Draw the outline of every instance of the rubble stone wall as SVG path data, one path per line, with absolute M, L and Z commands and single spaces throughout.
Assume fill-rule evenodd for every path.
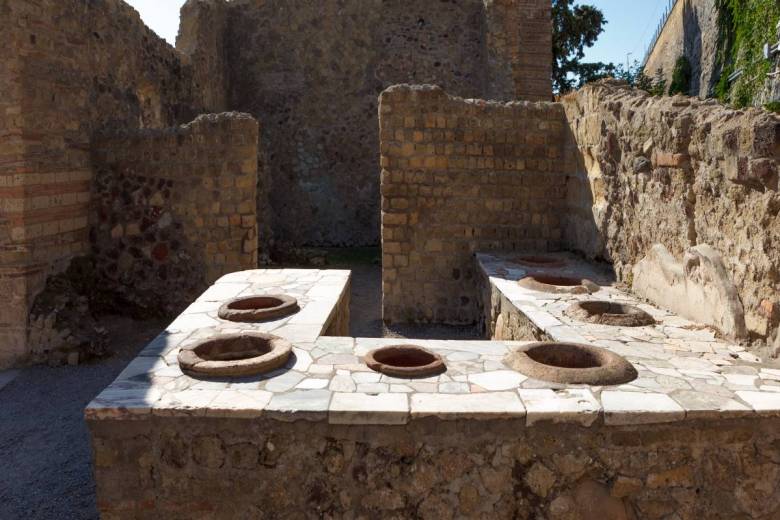
M 679 259 L 691 247 L 706 243 L 719 252 L 742 301 L 748 332 L 756 339 L 770 339 L 780 323 L 780 195 L 778 191 L 778 161 L 780 150 L 780 120 L 774 114 L 758 109 L 735 111 L 711 101 L 700 101 L 682 96 L 657 98 L 612 82 L 602 82 L 585 88 L 563 99 L 571 132 L 569 146 L 577 161 L 568 186 L 568 215 L 563 238 L 568 248 L 612 262 L 619 279 L 631 283 L 631 268 L 644 257 L 655 243 L 662 244 Z
M 94 131 L 106 127 L 120 128 L 163 127 L 191 120 L 197 112 L 190 88 L 190 75 L 173 48 L 144 26 L 137 12 L 120 0 L 31 0 L 27 1 L 1 0 L 0 9 L 3 18 L 2 45 L 7 51 L 0 60 L 0 85 L 11 87 L 2 89 L 4 110 L 3 137 L 0 141 L 0 185 L 3 190 L 0 217 L 1 281 L 9 304 L 0 317 L 0 367 L 23 359 L 29 351 L 26 335 L 26 317 L 36 295 L 43 289 L 47 277 L 66 268 L 71 258 L 89 251 L 87 226 L 91 173 L 90 141 Z
M 386 322 L 476 323 L 480 318 L 474 252 L 494 250 L 549 251 L 561 248 L 566 182 L 564 171 L 564 111 L 560 104 L 522 102 L 504 103 L 467 100 L 450 96 L 438 87 L 401 85 L 386 90 L 380 97 L 380 123 L 382 176 L 383 318 Z
M 502 99 L 549 99 L 551 55 L 550 0 L 448 1 L 371 0 L 283 1 L 242 0 L 228 3 L 226 42 L 230 108 L 253 114 L 263 123 L 263 140 L 267 142 L 269 171 L 273 172 L 271 191 L 275 238 L 278 244 L 346 246 L 374 245 L 379 242 L 379 187 L 377 98 L 384 88 L 401 83 L 435 83 L 460 96 Z M 189 27 L 188 15 L 196 10 L 184 8 L 183 28 Z M 190 40 L 189 36 L 178 41 L 182 50 Z
M 95 176 L 90 225 L 90 236 L 98 276 L 113 286 L 111 290 L 126 302 L 153 314 L 171 315 L 180 312 L 216 279 L 227 273 L 255 268 L 257 264 L 257 155 L 258 123 L 248 114 L 226 113 L 200 116 L 190 124 L 170 129 L 133 131 L 103 136 L 96 140 L 94 150 Z
M 648 425 L 582 427 L 544 422 L 527 427 L 524 420 L 464 420 L 418 419 L 405 426 L 342 426 L 310 421 L 285 422 L 259 418 L 178 418 L 140 414 L 145 420 L 90 421 L 99 507 L 103 519 L 179 517 L 198 519 L 251 517 L 330 518 L 416 518 L 429 519 L 474 518 L 571 520 L 577 518 L 613 520 L 776 518 L 780 515 L 780 424 L 777 419 L 720 420 Z

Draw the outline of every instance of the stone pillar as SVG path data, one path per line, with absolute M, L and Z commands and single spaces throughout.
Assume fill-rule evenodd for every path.
M 176 47 L 185 57 L 192 67 L 194 88 L 195 95 L 200 97 L 200 103 L 207 112 L 221 112 L 229 109 L 227 77 L 228 59 L 226 52 L 226 41 L 228 6 L 226 0 L 188 0 L 181 8 L 180 28 L 176 43 Z
M 550 101 L 552 97 L 552 37 L 551 0 L 485 0 L 487 27 L 488 60 L 491 71 L 491 79 L 487 93 L 489 98 L 505 100 L 516 99 L 535 101 Z

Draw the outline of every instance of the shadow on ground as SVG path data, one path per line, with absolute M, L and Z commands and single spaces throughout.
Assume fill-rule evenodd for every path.
M 127 318 L 107 317 L 104 324 L 109 331 L 112 356 L 99 362 L 63 367 L 34 366 L 23 369 L 13 381 L 0 390 L 0 515 L 1 519 L 86 519 L 99 518 L 96 508 L 89 435 L 83 416 L 84 407 L 116 377 L 144 345 L 166 326 L 161 322 L 139 322 Z

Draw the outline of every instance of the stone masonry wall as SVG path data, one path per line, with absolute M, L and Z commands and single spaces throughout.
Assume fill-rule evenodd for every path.
M 173 314 L 180 312 L 216 279 L 227 273 L 255 268 L 257 264 L 257 151 L 258 123 L 248 114 L 227 113 L 201 116 L 190 124 L 165 130 L 145 130 L 109 135 L 99 138 L 95 144 L 95 177 L 92 204 L 90 238 L 96 262 L 96 275 L 111 286 L 107 288 L 125 303 L 151 314 Z
M 491 68 L 490 76 L 491 80 L 485 93 L 486 99 L 506 100 L 514 98 L 522 100 L 539 101 L 551 101 L 552 56 L 551 55 L 553 30 L 550 10 L 551 2 L 535 0 L 493 0 L 484 3 L 487 30 L 488 63 Z M 509 78 L 502 78 L 508 74 Z
M 190 87 L 190 74 L 174 50 L 144 25 L 136 12 L 121 0 L 0 0 L 3 49 L 13 49 L 0 57 L 0 84 L 12 87 L 3 91 L 3 137 L 0 141 L 0 186 L 3 190 L 0 211 L 0 278 L 8 303 L 0 316 L 0 367 L 24 359 L 29 351 L 26 334 L 26 317 L 36 295 L 42 290 L 48 276 L 64 269 L 72 257 L 88 252 L 87 221 L 91 177 L 90 140 L 96 130 L 106 127 L 121 128 L 162 127 L 190 120 L 198 111 Z
M 226 45 L 228 17 L 228 5 L 226 0 L 189 0 L 182 7 L 180 15 L 180 26 L 175 48 L 182 54 L 182 59 L 192 69 L 193 90 L 204 110 L 210 112 L 223 112 L 229 110 L 228 89 L 228 58 Z
M 780 440 L 778 419 L 688 421 L 668 424 L 578 427 L 545 421 L 527 427 L 524 420 L 468 420 L 416 419 L 406 426 L 335 425 L 308 421 L 287 422 L 258 418 L 245 419 L 149 416 L 136 416 L 145 420 L 88 421 L 92 432 L 99 509 L 104 520 L 175 518 L 201 519 L 254 518 L 414 518 L 440 520 L 456 518 L 645 520 L 742 519 L 769 520 L 780 516 Z
M 347 246 L 374 245 L 379 242 L 379 182 L 377 112 L 377 97 L 382 90 L 397 83 L 436 83 L 461 96 L 503 99 L 550 99 L 550 0 L 448 1 L 398 0 L 330 0 L 315 2 L 300 0 L 241 0 L 229 2 L 225 37 L 230 108 L 253 114 L 263 123 L 263 140 L 268 142 L 273 224 L 278 249 L 286 244 Z M 183 51 L 194 53 L 192 23 L 188 18 L 204 11 L 193 6 L 208 4 L 216 16 L 224 2 L 191 0 L 183 10 L 183 31 L 177 44 Z
M 20 207 L 23 203 L 24 188 L 20 186 L 17 176 L 25 170 L 24 165 L 25 140 L 23 135 L 22 108 L 21 60 L 19 53 L 7 53 L 0 61 L 0 112 L 0 292 L 5 295 L 3 304 L 0 308 L 0 369 L 25 355 L 27 306 L 28 298 L 27 291 L 28 275 L 24 260 L 26 253 L 20 237 L 21 220 Z M 0 31 L 0 45 L 4 49 L 11 49 L 23 36 L 21 27 L 9 24 Z M 6 0 L 0 0 L 0 16 L 5 16 L 9 9 Z M 13 220 L 14 212 L 18 218 Z
M 755 340 L 770 339 L 780 323 L 780 193 L 778 189 L 778 162 L 780 151 L 780 120 L 774 115 L 758 109 L 735 111 L 711 101 L 704 102 L 682 96 L 656 98 L 609 81 L 587 87 L 563 99 L 571 131 L 569 150 L 578 160 L 568 188 L 569 210 L 564 239 L 567 247 L 613 263 L 619 279 L 630 282 L 631 267 L 646 255 L 653 244 L 660 243 L 679 258 L 691 246 L 707 243 L 720 253 L 744 307 L 747 328 Z
M 438 87 L 411 87 L 402 85 L 388 89 L 380 96 L 380 123 L 382 176 L 383 318 L 386 322 L 476 323 L 479 318 L 477 284 L 473 255 L 474 251 L 503 250 L 541 251 L 558 250 L 561 246 L 566 180 L 563 173 L 564 131 L 565 122 L 563 108 L 560 104 L 517 102 L 504 104 L 451 97 Z
M 653 79 L 660 68 L 668 85 L 671 81 L 675 63 L 680 56 L 688 57 L 692 67 L 691 90 L 689 94 L 703 98 L 711 97 L 712 91 L 719 74 L 717 63 L 719 30 L 718 25 L 718 12 L 714 0 L 678 0 L 661 34 L 649 55 L 644 68 L 644 73 Z

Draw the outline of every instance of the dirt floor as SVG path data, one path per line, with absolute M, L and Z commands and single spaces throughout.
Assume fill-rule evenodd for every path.
M 111 334 L 111 356 L 98 362 L 71 367 L 36 366 L 22 369 L 17 377 L 0 390 L 0 520 L 31 519 L 85 519 L 98 518 L 92 474 L 89 434 L 83 419 L 83 408 L 123 370 L 141 348 L 164 328 L 165 321 L 136 321 L 119 317 L 107 317 L 105 323 Z M 381 272 L 371 252 L 359 258 L 332 258 L 328 268 L 350 268 L 353 272 L 351 302 L 351 335 L 362 337 L 397 337 L 479 339 L 475 329 L 468 327 L 423 326 L 397 326 L 387 329 L 381 322 Z

